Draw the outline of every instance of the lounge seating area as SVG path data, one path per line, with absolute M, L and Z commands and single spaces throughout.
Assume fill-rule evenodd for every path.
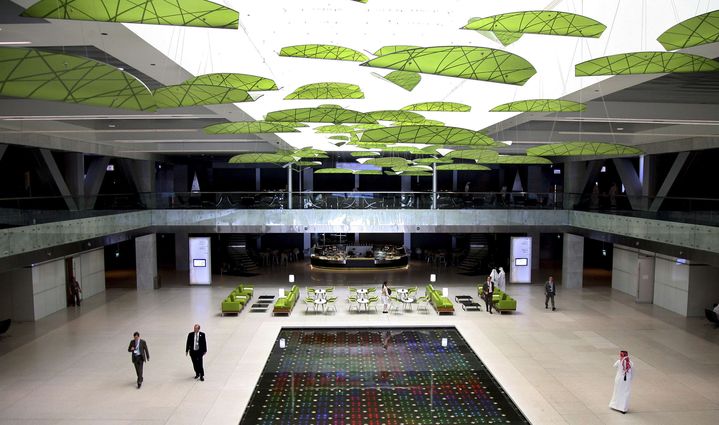
M 299 297 L 299 288 L 297 285 L 293 285 L 290 290 L 285 292 L 285 296 L 280 298 L 275 302 L 274 307 L 272 312 L 273 316 L 280 315 L 284 315 L 289 316 L 292 310 L 296 304 Z
M 254 287 L 243 284 L 240 284 L 221 302 L 221 315 L 230 314 L 234 314 L 239 315 L 239 314 L 252 297 L 254 293 Z
M 508 311 L 516 311 L 517 305 L 516 299 L 513 298 L 498 288 L 495 288 L 492 299 L 492 303 L 495 310 L 501 313 Z M 482 284 L 478 284 L 477 287 L 478 295 L 480 299 L 484 300 Z
M 705 316 L 709 322 L 714 323 L 715 327 L 719 327 L 719 318 L 715 312 L 711 309 L 707 308 L 706 310 L 705 308 Z
M 454 314 L 454 306 L 452 302 L 449 298 L 442 295 L 442 291 L 434 288 L 432 284 L 428 284 L 426 288 L 426 295 L 438 314 Z

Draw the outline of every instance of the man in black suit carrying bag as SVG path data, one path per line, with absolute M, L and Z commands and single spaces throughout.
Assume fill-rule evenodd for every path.
M 194 324 L 194 330 L 188 334 L 186 342 L 186 355 L 189 355 L 192 361 L 195 374 L 195 380 L 199 377 L 201 381 L 204 381 L 204 376 L 203 357 L 207 351 L 206 337 L 204 332 L 200 332 L 200 324 Z
M 134 339 L 129 342 L 128 351 L 132 353 L 132 361 L 136 371 L 137 379 L 137 389 L 141 387 L 143 380 L 143 370 L 144 362 L 149 362 L 149 351 L 145 340 L 140 339 L 140 334 L 136 331 L 133 335 Z

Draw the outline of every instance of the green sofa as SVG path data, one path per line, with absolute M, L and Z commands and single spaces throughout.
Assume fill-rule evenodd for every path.
M 517 304 L 516 300 L 498 288 L 495 288 L 495 292 L 493 293 L 492 302 L 494 309 L 500 312 L 500 314 L 506 311 L 516 311 Z M 477 285 L 478 293 L 478 297 L 484 300 L 482 284 Z
M 428 296 L 431 303 L 439 315 L 440 314 L 454 314 L 454 308 L 453 304 L 449 298 L 443 296 L 441 291 L 434 288 L 432 284 L 428 284 L 426 288 L 426 295 Z
M 297 285 L 293 285 L 291 289 L 285 293 L 285 297 L 281 297 L 275 302 L 272 315 L 276 315 L 280 314 L 289 316 L 299 297 L 299 288 Z
M 221 315 L 230 314 L 239 314 L 252 297 L 253 293 L 253 287 L 245 284 L 241 284 L 233 289 L 229 295 L 221 302 Z

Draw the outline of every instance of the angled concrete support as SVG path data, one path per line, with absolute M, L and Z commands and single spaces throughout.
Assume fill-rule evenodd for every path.
M 93 209 L 95 205 L 101 186 L 105 176 L 110 159 L 109 157 L 96 157 L 91 160 L 86 174 L 84 183 L 85 197 L 84 209 Z
M 595 180 L 601 169 L 603 162 L 602 160 L 585 162 L 581 161 L 564 163 L 564 198 L 565 208 L 574 208 L 574 205 L 581 202 L 581 198 L 590 183 Z
M 615 158 L 613 160 L 622 182 L 624 186 L 632 209 L 635 210 L 646 209 L 645 203 L 642 202 L 642 183 L 639 176 L 630 160 L 625 158 Z
M 650 211 L 655 212 L 659 210 L 665 198 L 668 194 L 681 171 L 691 152 L 680 152 L 675 159 L 669 172 L 665 178 L 649 209 Z
M 39 149 L 40 153 L 43 160 L 48 168 L 48 170 L 61 195 L 65 201 L 68 207 L 72 211 L 77 211 L 78 209 L 77 205 L 63 176 L 51 152 L 46 149 Z
M 4 144 L 0 144 L 0 160 L 1 160 L 5 153 L 8 145 Z
M 155 171 L 155 161 L 148 161 L 121 159 L 122 170 L 135 187 L 143 202 L 149 209 L 155 205 L 153 195 L 155 191 L 156 184 Z

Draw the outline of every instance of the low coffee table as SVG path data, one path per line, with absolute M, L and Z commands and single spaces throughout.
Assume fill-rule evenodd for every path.
M 466 311 L 470 310 L 475 311 L 481 311 L 481 304 L 474 302 L 473 297 L 466 295 L 459 295 L 455 297 L 455 301 L 462 304 L 462 309 Z
M 257 299 L 261 302 L 268 302 L 272 300 L 274 300 L 275 296 L 273 295 L 260 295 Z
M 250 306 L 250 312 L 266 312 L 268 309 L 271 303 L 270 301 L 263 301 L 265 302 L 260 301 L 260 302 L 255 303 Z

